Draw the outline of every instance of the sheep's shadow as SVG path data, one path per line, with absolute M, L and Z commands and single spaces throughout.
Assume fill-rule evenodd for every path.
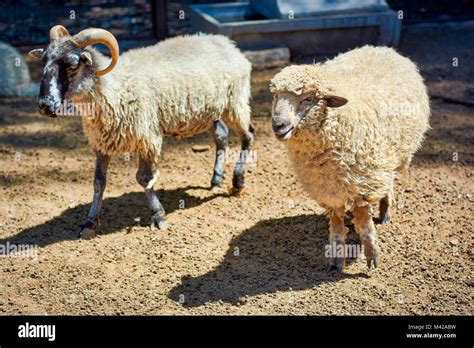
M 67 209 L 59 215 L 44 223 L 24 229 L 12 237 L 0 239 L 0 245 L 6 245 L 7 242 L 11 244 L 31 244 L 42 247 L 66 240 L 74 240 L 79 239 L 80 227 L 84 222 L 91 204 L 83 204 Z M 131 228 L 138 225 L 143 226 L 148 226 L 150 219 L 150 213 L 146 197 L 144 192 L 131 192 L 118 197 L 105 198 L 103 202 L 101 218 L 101 225 L 99 231 L 101 235 L 118 232 L 126 228 Z M 185 209 L 195 207 L 217 197 L 223 194 L 214 194 L 201 198 L 189 194 L 187 191 L 193 189 L 208 189 L 203 187 L 189 186 L 172 190 L 157 190 L 158 195 L 168 215 L 178 209 Z M 183 199 L 185 203 L 185 207 L 181 208 L 180 203 Z
M 255 295 L 285 291 L 308 289 L 325 282 L 331 282 L 349 278 L 367 277 L 366 273 L 352 274 L 343 274 L 327 273 L 327 259 L 324 254 L 328 236 L 328 223 L 326 217 L 315 215 L 302 215 L 261 221 L 232 240 L 222 262 L 213 270 L 205 274 L 194 277 L 186 276 L 181 279 L 181 284 L 172 289 L 168 295 L 172 299 L 181 303 L 187 307 L 197 307 L 209 302 L 222 301 L 234 304 L 245 302 L 245 297 Z M 348 243 L 353 243 L 353 238 L 348 238 Z M 348 265 L 355 260 L 347 260 Z

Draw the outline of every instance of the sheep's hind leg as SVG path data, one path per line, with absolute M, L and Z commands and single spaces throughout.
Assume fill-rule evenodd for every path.
M 212 191 L 217 191 L 219 187 L 221 187 L 224 177 L 225 156 L 225 152 L 228 146 L 228 137 L 229 131 L 227 125 L 221 120 L 219 120 L 214 122 L 212 133 L 216 146 L 216 154 L 213 175 L 211 182 L 211 187 Z
M 249 129 L 241 132 L 239 132 L 241 139 L 242 144 L 238 162 L 237 163 L 233 173 L 233 178 L 232 182 L 233 186 L 231 194 L 235 196 L 239 196 L 242 192 L 244 188 L 245 184 L 245 180 L 244 176 L 245 170 L 245 164 L 250 156 L 251 147 L 253 142 L 255 138 L 255 132 L 254 127 L 250 123 Z
M 329 256 L 329 264 L 327 272 L 331 272 L 335 270 L 342 274 L 345 263 L 345 241 L 348 229 L 344 224 L 344 211 L 345 210 L 341 209 L 331 211 L 329 216 L 330 222 L 329 248 L 330 252 L 328 256 Z
M 160 229 L 166 229 L 165 211 L 159 200 L 159 199 L 156 193 L 153 189 L 153 186 L 157 178 L 158 174 L 158 170 L 154 168 L 154 162 L 148 159 L 140 157 L 139 160 L 139 167 L 136 176 L 137 181 L 145 190 L 146 195 L 148 199 L 149 206 L 152 214 L 151 219 L 151 228 L 157 227 Z
M 99 226 L 99 217 L 103 198 L 103 194 L 105 190 L 106 184 L 106 176 L 108 165 L 110 160 L 110 156 L 103 155 L 97 152 L 96 157 L 96 165 L 94 177 L 94 190 L 93 201 L 91 206 L 85 223 L 81 228 L 80 237 L 85 239 L 94 237 Z
M 354 218 L 352 221 L 358 234 L 360 238 L 363 243 L 364 249 L 364 253 L 366 257 L 367 263 L 368 268 L 370 269 L 372 262 L 375 268 L 378 266 L 378 250 L 376 232 L 375 226 L 373 222 L 369 207 L 367 204 L 366 206 L 354 208 L 353 212 Z

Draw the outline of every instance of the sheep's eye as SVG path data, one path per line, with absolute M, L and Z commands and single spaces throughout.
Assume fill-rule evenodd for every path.
M 312 104 L 314 99 L 312 96 L 308 96 L 310 97 L 307 97 L 300 102 L 300 105 L 303 106 L 307 106 Z

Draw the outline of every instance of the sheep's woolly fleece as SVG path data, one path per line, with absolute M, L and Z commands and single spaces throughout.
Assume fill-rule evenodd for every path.
M 340 55 L 322 64 L 287 67 L 274 77 L 270 86 L 272 93 L 290 95 L 297 102 L 297 96 L 310 91 L 321 97 L 328 93 L 347 98 L 349 103 L 339 108 L 330 108 L 321 103 L 315 103 L 300 123 L 287 143 L 291 159 L 297 174 L 307 192 L 322 206 L 328 209 L 341 209 L 352 210 L 355 205 L 364 205 L 376 202 L 384 197 L 393 198 L 393 183 L 397 173 L 407 168 L 414 154 L 420 146 L 426 131 L 429 127 L 429 101 L 426 88 L 415 64 L 390 48 L 366 46 Z
M 95 85 L 91 94 L 74 98 L 74 103 L 95 102 L 94 116 L 83 118 L 85 132 L 92 147 L 96 150 L 110 155 L 128 152 L 137 152 L 145 157 L 158 160 L 164 135 L 183 137 L 192 135 L 208 130 L 215 120 L 222 119 L 232 128 L 241 134 L 248 131 L 250 122 L 250 109 L 249 105 L 251 64 L 229 39 L 222 36 L 201 34 L 168 39 L 153 46 L 129 51 L 120 56 L 118 64 L 112 72 L 99 78 Z M 98 69 L 108 65 L 108 60 L 94 49 L 90 49 Z

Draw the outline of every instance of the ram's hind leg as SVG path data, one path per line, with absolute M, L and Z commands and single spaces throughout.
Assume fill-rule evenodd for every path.
M 136 176 L 137 181 L 145 190 L 152 216 L 151 217 L 151 227 L 157 227 L 160 229 L 166 229 L 165 211 L 159 200 L 159 199 L 156 193 L 153 189 L 153 186 L 158 176 L 158 171 L 156 167 L 156 161 L 151 160 L 148 158 L 144 158 L 140 156 L 139 161 L 139 167 Z
M 211 132 L 213 136 L 216 146 L 216 154 L 213 175 L 211 182 L 211 189 L 214 191 L 220 187 L 221 187 L 224 177 L 225 157 L 225 153 L 228 146 L 228 137 L 229 131 L 227 125 L 221 120 L 217 120 L 219 121 L 215 121 Z
M 370 269 L 372 262 L 375 268 L 378 266 L 378 251 L 376 231 L 370 212 L 370 208 L 367 204 L 366 206 L 354 208 L 353 212 L 354 218 L 352 221 L 359 236 L 363 244 L 364 248 L 364 253 L 366 257 L 367 263 L 368 268 Z
M 251 149 L 253 142 L 255 138 L 255 130 L 253 126 L 249 120 L 247 128 L 243 126 L 239 123 L 235 123 L 231 125 L 232 129 L 233 129 L 237 132 L 241 139 L 241 150 L 235 167 L 233 173 L 232 185 L 233 185 L 231 192 L 232 195 L 239 196 L 242 192 L 244 188 L 245 184 L 245 165 L 249 158 L 251 158 Z

